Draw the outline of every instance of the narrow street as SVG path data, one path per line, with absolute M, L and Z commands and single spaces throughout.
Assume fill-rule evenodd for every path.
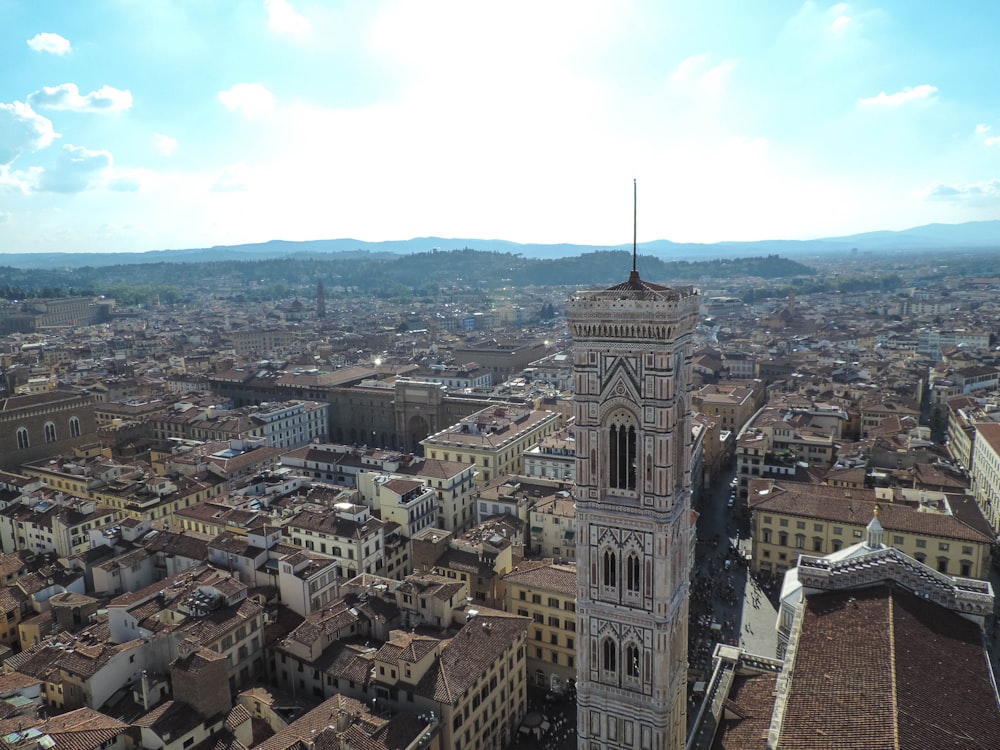
M 731 489 L 729 483 L 735 472 L 723 473 L 714 487 L 704 493 L 698 505 L 696 560 L 691 585 L 689 641 L 689 662 L 692 678 L 689 693 L 689 717 L 700 700 L 699 683 L 707 680 L 711 667 L 711 657 L 716 644 L 720 642 L 740 646 L 757 655 L 774 658 L 777 642 L 775 629 L 776 611 L 780 583 L 760 582 L 749 577 L 745 557 L 750 551 L 750 525 L 745 503 L 736 498 L 732 508 L 728 507 Z

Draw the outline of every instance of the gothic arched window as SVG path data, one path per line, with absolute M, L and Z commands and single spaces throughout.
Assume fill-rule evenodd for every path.
M 616 672 L 616 664 L 617 651 L 615 641 L 609 637 L 604 639 L 602 643 L 602 667 L 604 671 L 611 672 Z
M 28 431 L 26 428 L 22 427 L 16 430 L 17 445 L 19 450 L 24 450 L 30 447 Z
M 640 674 L 639 653 L 639 649 L 637 645 L 633 643 L 629 643 L 626 647 L 624 669 L 625 667 L 625 675 L 630 678 L 638 679 Z
M 637 429 L 634 417 L 626 412 L 622 412 L 612 417 L 609 428 L 609 460 L 608 464 L 609 474 L 609 487 L 615 489 L 636 490 Z
M 640 571 L 640 562 L 638 554 L 631 552 L 626 558 L 626 587 L 628 592 L 634 594 L 638 594 L 640 590 L 640 582 L 641 578 Z
M 71 437 L 79 437 L 81 433 L 80 422 L 78 418 L 74 416 L 70 418 L 69 422 L 70 434 Z
M 49 443 L 56 441 L 56 429 L 54 423 L 50 422 L 46 422 L 44 426 L 44 430 L 45 442 Z
M 602 581 L 604 586 L 608 588 L 613 588 L 617 586 L 617 564 L 616 555 L 611 549 L 606 549 L 603 554 L 602 565 Z

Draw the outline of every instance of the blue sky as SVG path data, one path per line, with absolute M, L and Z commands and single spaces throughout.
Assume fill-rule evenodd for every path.
M 726 0 L 503 1 L 144 0 L 0 0 L 0 251 L 135 251 L 268 241 L 350 237 L 373 241 L 432 235 L 615 246 L 632 240 L 632 178 L 639 186 L 639 238 L 702 242 L 832 236 L 874 230 L 1000 218 L 1000 103 L 995 34 L 1000 25 L 1000 2 L 880 2 L 839 3 Z

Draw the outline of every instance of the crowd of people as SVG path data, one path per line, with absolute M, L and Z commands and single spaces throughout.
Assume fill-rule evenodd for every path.
M 689 606 L 689 633 L 688 658 L 690 667 L 707 672 L 711 667 L 711 657 L 717 642 L 738 645 L 739 637 L 736 618 L 743 595 L 737 576 L 742 574 L 741 567 L 745 565 L 745 559 L 738 545 L 718 534 L 698 543 L 707 549 L 691 582 Z
M 532 748 L 545 748 L 545 750 L 570 750 L 577 747 L 575 718 L 576 714 L 575 689 L 559 694 L 548 692 L 540 697 L 529 692 L 528 711 L 519 733 L 515 736 L 514 745 L 519 747 L 523 743 Z

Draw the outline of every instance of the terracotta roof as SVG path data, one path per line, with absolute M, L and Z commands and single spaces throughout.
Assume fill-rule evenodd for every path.
M 98 748 L 114 739 L 127 730 L 128 725 L 90 708 L 84 707 L 48 719 L 39 729 L 50 736 L 56 742 L 51 750 L 90 750 Z
M 236 704 L 229 713 L 224 726 L 232 732 L 241 724 L 247 721 L 251 721 L 252 717 L 248 710 L 241 704 Z
M 208 542 L 186 534 L 181 534 L 168 531 L 161 531 L 151 539 L 144 539 L 142 543 L 145 548 L 151 552 L 162 553 L 166 555 L 177 555 L 190 559 L 203 561 L 207 559 Z
M 376 660 L 390 665 L 397 665 L 401 662 L 415 663 L 421 660 L 426 654 L 435 650 L 440 643 L 439 639 L 426 636 L 403 632 L 392 633 L 392 638 L 381 647 L 376 656 Z
M 777 674 L 758 674 L 756 675 L 738 675 L 734 678 L 725 707 L 724 719 L 721 721 L 712 746 L 712 750 L 767 750 L 767 737 L 775 701 L 774 694 Z
M 343 712 L 358 717 L 368 715 L 367 706 L 358 700 L 338 694 L 325 701 L 255 748 L 255 750 L 287 750 L 296 746 L 300 743 L 311 745 L 318 735 L 332 725 L 335 727 Z
M 606 291 L 652 292 L 657 292 L 672 291 L 667 287 L 642 281 L 637 271 L 633 269 L 630 273 L 628 280 L 608 288 Z
M 1000 711 L 979 626 L 959 615 L 895 586 L 881 585 L 872 588 L 807 596 L 802 627 L 795 650 L 793 668 L 778 745 L 787 750 L 839 750 L 996 748 L 1000 732 Z
M 427 671 L 416 687 L 416 692 L 420 695 L 441 703 L 456 705 L 485 670 L 498 659 L 520 638 L 525 637 L 530 620 L 523 617 L 481 614 L 466 623 L 455 637 L 444 645 L 440 657 Z
M 299 528 L 306 530 L 327 533 L 343 538 L 361 540 L 377 534 L 379 529 L 384 526 L 382 521 L 373 517 L 362 523 L 343 518 L 329 512 L 318 512 L 303 510 L 288 520 L 286 527 L 289 531 Z
M 356 683 L 365 691 L 371 682 L 375 650 L 362 643 L 350 643 L 343 641 L 337 641 L 329 646 L 314 663 L 314 667 L 329 675 L 338 679 Z
M 992 536 L 984 531 L 983 523 L 969 522 L 974 510 L 962 504 L 962 515 L 920 511 L 913 505 L 902 502 L 877 501 L 873 490 L 836 488 L 814 485 L 771 482 L 756 480 L 751 482 L 748 503 L 753 512 L 772 512 L 864 527 L 871 521 L 875 505 L 879 505 L 879 519 L 885 531 L 902 532 L 988 544 L 993 542 Z
M 41 681 L 37 678 L 18 672 L 15 671 L 0 675 L 0 696 L 4 696 L 9 695 L 24 688 L 39 685 Z
M 421 461 L 397 468 L 393 473 L 438 479 L 449 479 L 463 473 L 473 464 L 469 462 L 446 461 L 441 459 L 425 459 Z
M 516 584 L 572 596 L 576 595 L 577 572 L 575 566 L 551 564 L 524 569 L 529 561 L 518 564 L 518 569 L 503 577 L 510 584 Z
M 180 701 L 167 700 L 134 721 L 135 726 L 149 729 L 160 737 L 167 735 L 176 736 L 189 732 L 204 721 L 204 717 L 190 706 Z
M 73 392 L 57 390 L 43 393 L 13 396 L 0 400 L 0 412 L 11 412 L 17 410 L 52 404 L 62 401 L 70 401 L 77 400 L 83 403 L 89 402 L 92 398 Z
M 341 598 L 330 603 L 321 609 L 311 613 L 288 635 L 287 640 L 297 642 L 309 646 L 317 639 L 321 637 L 334 637 L 360 620 L 358 611 L 349 605 Z
M 20 553 L 16 552 L 4 553 L 0 555 L 0 578 L 5 578 L 27 568 L 26 564 L 23 560 Z

